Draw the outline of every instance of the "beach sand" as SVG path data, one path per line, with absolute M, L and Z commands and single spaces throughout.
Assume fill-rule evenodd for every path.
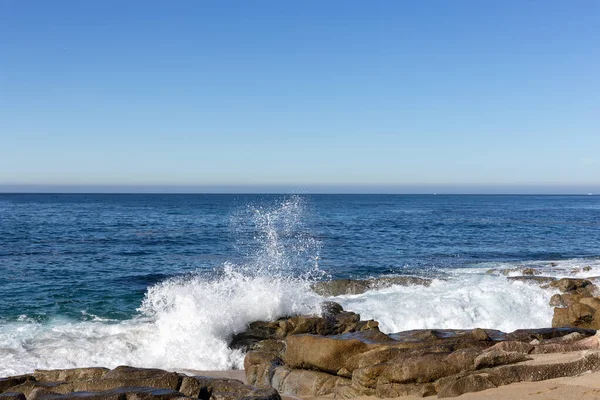
M 594 373 L 586 373 L 576 377 L 567 377 L 535 382 L 522 382 L 496 388 L 473 393 L 469 393 L 453 398 L 463 400 L 504 400 L 509 399 L 554 400 L 600 400 L 600 372 Z M 244 370 L 212 371 L 182 370 L 181 372 L 191 375 L 199 375 L 245 380 Z M 299 397 L 282 395 L 282 399 L 293 400 L 333 400 L 333 395 L 317 397 Z M 371 396 L 357 397 L 358 400 L 380 400 L 379 398 Z M 415 400 L 424 398 L 413 396 L 407 396 L 396 399 L 409 400 Z M 437 399 L 434 395 L 431 399 Z

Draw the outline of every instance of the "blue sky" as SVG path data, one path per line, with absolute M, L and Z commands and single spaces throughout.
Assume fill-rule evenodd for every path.
M 496 191 L 587 192 L 600 190 L 600 1 L 299 1 L 57 1 L 0 0 L 0 190 L 76 188 L 134 191 L 138 188 L 190 188 L 201 191 L 238 190 L 333 191 Z

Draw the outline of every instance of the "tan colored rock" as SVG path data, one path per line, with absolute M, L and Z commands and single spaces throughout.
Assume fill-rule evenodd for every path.
M 356 339 L 347 339 L 339 337 L 332 337 L 309 335 L 293 335 L 286 338 L 286 349 L 283 358 L 287 366 L 291 368 L 308 369 L 315 369 L 333 374 L 343 368 L 347 359 L 355 355 L 366 351 L 377 346 L 373 345 L 368 345 L 363 341 Z
M 94 367 L 92 368 L 59 369 L 57 370 L 35 370 L 33 375 L 37 381 L 43 382 L 47 382 L 70 381 L 84 379 L 97 379 L 101 378 L 111 370 L 104 368 Z
M 350 380 L 342 378 L 322 372 L 296 369 L 292 370 L 286 370 L 282 367 L 275 372 L 277 378 L 273 380 L 273 387 L 282 393 L 290 395 L 303 396 L 319 396 L 333 393 L 336 386 L 348 386 L 351 384 Z
M 600 309 L 600 299 L 593 297 L 584 297 L 579 300 L 579 303 L 586 305 L 592 308 L 596 311 Z
M 385 363 L 385 368 L 381 371 L 379 379 L 381 383 L 425 383 L 434 381 L 445 376 L 457 373 L 457 369 L 446 362 L 446 354 L 441 353 L 437 354 L 429 354 L 406 358 L 398 358 Z
M 531 352 L 534 348 L 532 344 L 524 342 L 516 341 L 504 341 L 496 344 L 488 348 L 486 351 L 492 351 L 497 350 L 509 352 L 518 352 L 523 354 L 527 354 Z
M 458 378 L 450 377 L 443 379 L 436 383 L 436 389 L 438 398 L 444 398 L 460 396 L 465 393 L 480 391 L 497 387 L 490 379 L 490 375 L 485 373 L 480 374 L 473 374 Z
M 501 365 L 511 364 L 533 359 L 520 352 L 509 352 L 501 350 L 494 350 L 492 351 L 487 351 L 477 357 L 474 362 L 475 369 L 489 368 Z
M 125 387 L 147 387 L 151 388 L 177 390 L 181 384 L 182 376 L 176 373 L 157 369 L 138 368 L 126 366 L 120 366 L 105 374 L 102 378 L 98 379 L 82 380 L 76 380 L 72 382 L 75 391 L 90 391 L 94 392 L 107 391 L 118 388 Z
M 574 327 L 590 329 L 600 329 L 600 313 L 596 319 L 595 313 L 598 312 L 590 306 L 580 303 L 576 303 L 567 308 L 555 308 L 552 323 L 552 327 Z
M 594 287 L 591 281 L 586 279 L 564 278 L 555 281 L 550 283 L 549 286 L 555 288 L 559 289 L 563 293 L 575 293 L 590 296 L 594 288 Z
M 348 357 L 344 364 L 344 368 L 351 373 L 357 369 L 368 367 L 374 365 L 388 361 L 400 355 L 405 350 L 393 347 L 384 347 L 380 348 L 376 348 L 362 353 L 359 353 L 351 357 Z

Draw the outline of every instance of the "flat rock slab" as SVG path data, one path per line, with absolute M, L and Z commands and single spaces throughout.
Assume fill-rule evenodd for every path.
M 121 366 L 112 370 L 101 368 L 85 368 L 62 370 L 37 370 L 33 374 L 0 379 L 0 400 L 159 400 L 182 399 L 221 400 L 282 400 L 274 388 L 257 388 L 246 384 L 240 380 L 205 376 L 190 376 L 162 370 Z

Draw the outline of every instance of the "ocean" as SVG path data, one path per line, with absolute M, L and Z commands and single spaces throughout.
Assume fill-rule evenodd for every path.
M 36 369 L 128 365 L 169 369 L 219 370 L 243 367 L 244 354 L 227 346 L 229 339 L 255 320 L 271 320 L 291 314 L 317 312 L 324 298 L 311 291 L 311 284 L 319 280 L 407 275 L 433 279 L 431 286 L 394 286 L 359 294 L 326 298 L 362 315 L 362 319 L 376 319 L 385 333 L 428 328 L 491 328 L 505 331 L 551 326 L 552 308 L 547 304 L 554 291 L 535 284 L 508 280 L 508 276 L 521 274 L 523 268 L 533 268 L 539 275 L 587 277 L 600 275 L 600 196 L 392 195 L 296 195 L 0 194 L 0 376 L 28 373 Z

